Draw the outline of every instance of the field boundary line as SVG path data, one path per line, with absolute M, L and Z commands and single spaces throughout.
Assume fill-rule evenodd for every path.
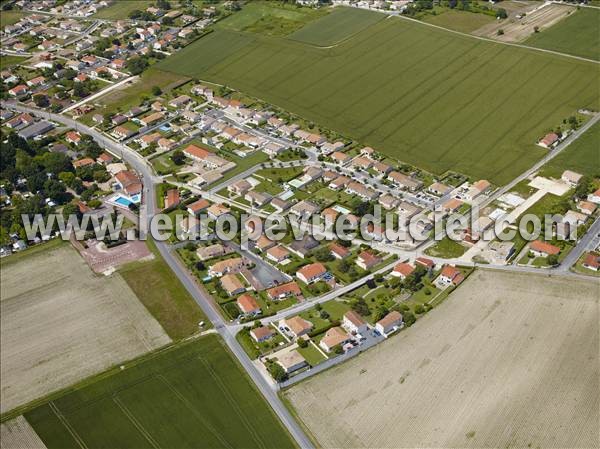
M 241 409 L 240 409 L 238 404 L 230 394 L 220 378 L 216 374 L 208 362 L 203 357 L 199 355 L 198 358 L 201 362 L 206 368 L 209 373 L 230 404 L 246 427 L 250 434 L 254 436 L 256 441 L 262 449 L 267 447 L 260 437 L 255 431 L 254 429 L 247 420 Z
M 152 436 L 135 417 L 128 409 L 118 396 L 116 394 L 112 396 L 113 402 L 117 405 L 126 416 L 148 442 L 156 449 L 160 449 L 161 447 Z
M 481 36 L 477 36 L 447 28 L 437 25 L 425 22 L 402 15 L 397 15 L 393 17 L 398 17 L 404 20 L 419 23 L 419 24 L 435 28 L 463 36 L 493 43 L 503 45 L 511 46 L 555 55 L 600 65 L 600 61 L 573 55 L 552 50 L 534 47 L 523 44 L 507 42 L 503 42 Z
M 194 407 L 168 380 L 162 373 L 159 375 L 155 376 L 166 385 L 178 399 L 180 399 L 192 414 L 198 418 L 216 438 L 218 440 L 227 448 L 234 449 L 208 421 L 200 414 L 198 412 Z
M 87 449 L 87 446 L 83 440 L 76 431 L 71 425 L 66 418 L 52 400 L 48 404 L 52 411 L 65 427 L 67 430 L 79 445 L 82 449 Z

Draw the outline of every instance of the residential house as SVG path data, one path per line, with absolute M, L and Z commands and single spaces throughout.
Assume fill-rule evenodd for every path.
M 158 143 L 162 138 L 161 134 L 157 132 L 149 134 L 147 134 L 140 137 L 135 140 L 139 143 L 142 148 L 146 148 L 152 144 Z
M 388 179 L 398 186 L 403 189 L 407 189 L 410 191 L 415 191 L 422 187 L 423 183 L 419 180 L 415 179 L 412 177 L 397 171 L 393 171 L 388 174 Z
M 352 334 L 361 334 L 359 335 L 365 334 L 368 330 L 368 326 L 366 322 L 358 313 L 353 310 L 350 310 L 344 314 L 343 317 L 342 324 L 341 322 L 342 327 Z
M 372 167 L 374 171 L 375 171 L 380 175 L 385 175 L 389 173 L 392 169 L 392 167 L 384 163 L 377 161 L 375 162 L 374 162 Z
M 113 162 L 114 158 L 112 155 L 106 152 L 102 152 L 98 157 L 96 161 L 97 162 L 105 166 Z
M 89 165 L 93 165 L 95 162 L 94 160 L 88 157 L 87 157 L 72 162 L 73 167 L 77 169 L 78 168 L 84 167 Z
M 255 247 L 261 252 L 263 252 L 275 246 L 277 242 L 270 240 L 267 236 L 263 234 L 258 239 L 255 244 Z
M 236 182 L 228 186 L 228 191 L 235 194 L 239 195 L 243 195 L 247 192 L 252 188 L 252 184 L 245 179 Z
M 257 328 L 250 330 L 250 335 L 255 342 L 260 343 L 268 340 L 276 334 L 270 327 L 262 326 Z
M 454 285 L 455 286 L 461 283 L 464 279 L 464 277 L 459 269 L 453 266 L 449 265 L 445 265 L 441 271 L 436 281 L 439 285 L 444 286 Z
M 279 327 L 294 338 L 298 338 L 311 332 L 314 326 L 312 322 L 306 320 L 297 315 L 290 318 L 283 319 L 279 323 Z
M 78 132 L 70 131 L 66 133 L 66 135 L 65 140 L 70 143 L 77 145 L 81 142 L 81 136 Z
M 236 257 L 217 262 L 209 267 L 208 274 L 212 276 L 220 277 L 226 274 L 233 274 L 238 273 L 248 265 L 249 261 L 241 257 Z
M 255 298 L 248 294 L 244 294 L 237 298 L 237 305 L 243 314 L 247 317 L 251 316 L 255 316 L 261 314 L 261 309 L 258 303 Z
M 307 218 L 319 212 L 320 208 L 312 202 L 304 200 L 297 203 L 290 208 L 290 214 L 298 216 L 300 218 L 306 217 Z
M 351 340 L 351 336 L 339 326 L 329 328 L 326 332 L 319 343 L 319 346 L 325 351 L 329 353 L 333 351 L 335 347 L 346 344 Z
M 359 182 L 355 181 L 351 181 L 346 187 L 346 191 L 347 193 L 356 195 L 366 200 L 371 201 L 375 199 L 379 196 L 379 193 L 375 190 Z
M 337 151 L 333 153 L 332 153 L 330 157 L 335 162 L 341 165 L 346 165 L 351 159 L 351 157 L 345 153 Z
M 318 281 L 322 279 L 327 273 L 327 269 L 322 263 L 318 262 L 303 266 L 296 274 L 297 277 L 306 284 L 310 284 Z
M 281 245 L 277 245 L 270 248 L 266 250 L 267 259 L 279 264 L 290 258 L 291 254 L 285 247 Z
M 136 195 L 141 193 L 143 188 L 141 181 L 137 175 L 133 172 L 129 170 L 124 170 L 119 172 L 115 175 L 115 179 L 120 189 L 124 191 L 129 195 Z
M 303 368 L 307 366 L 308 364 L 302 355 L 296 350 L 292 350 L 278 356 L 276 363 L 281 366 L 286 373 L 290 374 Z
M 383 335 L 387 337 L 388 335 L 401 327 L 403 323 L 403 318 L 401 313 L 397 311 L 392 311 L 383 318 L 376 323 L 375 327 L 378 332 Z
M 154 125 L 158 123 L 162 120 L 164 119 L 164 114 L 161 112 L 156 112 L 144 117 L 140 120 L 143 126 L 149 126 Z
M 32 87 L 36 87 L 44 84 L 46 80 L 45 77 L 41 76 L 40 76 L 30 79 L 26 82 L 27 86 Z
M 358 256 L 356 260 L 356 265 L 364 270 L 368 270 L 382 262 L 381 257 L 375 255 L 369 251 L 362 251 Z
M 290 283 L 282 284 L 267 290 L 267 296 L 272 300 L 280 300 L 285 299 L 291 296 L 301 299 L 302 297 L 302 292 L 299 286 L 294 282 L 288 282 Z
M 422 266 L 428 270 L 432 270 L 435 266 L 435 264 L 433 260 L 423 257 L 419 257 L 415 259 L 415 264 L 418 265 Z
M 589 215 L 587 216 L 592 215 L 595 211 L 597 207 L 593 202 L 587 201 L 582 201 L 584 200 L 577 202 L 577 208 L 584 214 Z
M 582 174 L 569 170 L 565 170 L 562 174 L 561 179 L 572 187 L 576 187 L 582 178 L 583 176 Z
M 338 177 L 329 183 L 328 187 L 333 190 L 338 191 L 344 188 L 351 182 L 351 178 L 350 178 L 346 176 L 338 176 Z
M 600 255 L 596 253 L 592 252 L 588 252 L 590 253 L 587 253 L 582 264 L 584 268 L 592 270 L 596 272 L 600 270 Z
M 221 277 L 220 282 L 221 286 L 226 292 L 229 296 L 233 296 L 237 295 L 246 291 L 246 289 L 241 281 L 236 274 L 226 274 Z
M 230 209 L 226 206 L 222 204 L 218 203 L 216 203 L 212 205 L 207 209 L 208 216 L 216 220 L 220 217 L 220 216 L 225 215 L 230 213 Z
M 169 189 L 166 193 L 166 197 L 164 202 L 165 206 L 165 208 L 171 208 L 176 206 L 180 204 L 181 201 L 179 192 L 177 188 L 171 188 L 173 189 Z
M 472 201 L 480 195 L 484 193 L 490 189 L 491 185 L 487 180 L 480 180 L 474 183 L 470 187 L 465 194 L 465 198 L 470 201 Z
M 134 131 L 125 127 L 121 126 L 116 126 L 111 133 L 113 136 L 120 140 L 123 140 L 128 138 L 131 137 L 136 134 L 136 131 Z
M 220 243 L 216 243 L 211 245 L 203 247 L 202 246 L 197 248 L 196 253 L 199 259 L 203 261 L 209 260 L 213 258 L 220 257 L 230 254 L 234 251 Z
M 596 204 L 600 204 L 600 188 L 594 192 L 588 195 L 588 201 L 593 203 Z
M 188 205 L 187 210 L 190 215 L 196 216 L 203 212 L 205 210 L 210 206 L 210 202 L 207 200 L 202 198 Z
M 351 163 L 352 167 L 361 169 L 365 170 L 369 169 L 373 165 L 373 161 L 367 157 L 359 156 L 353 159 Z
M 29 91 L 27 86 L 22 84 L 14 87 L 8 90 L 8 92 L 11 96 L 18 97 L 26 95 Z
M 558 144 L 560 139 L 558 135 L 555 133 L 549 133 L 543 137 L 538 143 L 538 145 L 544 148 L 549 149 L 553 148 Z
M 449 193 L 453 190 L 453 188 L 449 186 L 439 182 L 435 182 L 429 186 L 427 190 L 434 195 L 443 196 Z
M 560 248 L 556 246 L 540 240 L 536 240 L 531 243 L 529 249 L 535 256 L 541 257 L 545 257 L 551 255 L 558 255 L 560 252 Z
M 408 263 L 403 262 L 396 265 L 395 265 L 391 273 L 392 276 L 397 277 L 398 277 L 403 280 L 407 278 L 409 276 L 415 271 L 415 267 L 414 267 Z
M 451 199 L 447 201 L 442 205 L 442 209 L 445 214 L 449 214 L 457 212 L 464 203 L 464 202 L 460 200 L 455 198 L 451 198 Z
M 394 209 L 395 208 L 399 205 L 401 200 L 398 198 L 390 194 L 386 193 L 386 194 L 381 195 L 378 200 L 380 205 L 384 208 L 388 210 Z
M 347 248 L 341 245 L 334 242 L 329 245 L 329 248 L 331 252 L 331 253 L 336 259 L 341 260 L 346 258 L 350 256 L 351 255 L 351 251 Z
M 181 107 L 186 105 L 192 101 L 192 98 L 186 95 L 182 95 L 174 99 L 169 102 L 169 106 L 176 108 Z
M 319 246 L 319 242 L 315 240 L 312 236 L 306 235 L 300 240 L 295 240 L 289 245 L 289 249 L 293 252 L 298 256 L 304 259 L 311 251 Z
M 251 206 L 261 207 L 268 203 L 273 197 L 267 193 L 255 191 L 256 190 L 252 190 L 245 193 L 244 199 L 249 202 Z
M 167 151 L 173 148 L 178 144 L 170 139 L 164 138 L 160 138 L 158 141 L 158 145 L 159 149 L 163 151 Z

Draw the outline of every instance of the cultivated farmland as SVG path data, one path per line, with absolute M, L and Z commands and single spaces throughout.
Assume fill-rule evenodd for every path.
M 309 23 L 300 30 L 290 35 L 289 38 L 305 43 L 323 47 L 336 44 L 348 38 L 385 18 L 381 13 L 366 11 L 354 8 L 335 8 L 331 13 L 318 20 L 313 21 Z
M 226 350 L 217 336 L 208 336 L 155 354 L 143 360 L 126 366 L 124 370 L 116 369 L 95 382 L 72 390 L 64 395 L 25 414 L 26 418 L 48 448 L 111 447 L 128 448 L 214 448 L 218 447 L 237 448 L 257 447 L 262 448 L 293 448 L 292 441 L 275 416 Z
M 584 8 L 575 11 L 567 18 L 555 25 L 547 29 L 542 29 L 540 33 L 532 35 L 525 43 L 532 46 L 553 50 L 597 60 L 600 60 L 600 33 L 597 31 L 600 23 L 600 10 L 591 8 Z
M 1 359 L 1 409 L 2 413 L 78 381 L 124 360 L 130 359 L 169 343 L 170 339 L 156 321 L 143 306 L 132 291 L 118 274 L 107 277 L 99 277 L 93 274 L 78 253 L 66 243 L 58 247 L 3 263 L 1 271 L 0 303 L 1 321 L 0 331 L 2 344 Z
M 323 49 L 288 39 L 217 30 L 159 64 L 161 69 L 228 85 L 347 135 L 388 155 L 440 174 L 451 169 L 476 177 L 486 178 L 497 184 L 504 184 L 542 157 L 546 152 L 535 145 L 540 136 L 582 107 L 598 109 L 599 95 L 597 81 L 600 71 L 595 64 L 484 41 L 398 18 L 391 18 L 381 21 L 332 48 Z
M 323 447 L 583 447 L 600 447 L 598 424 L 600 418 L 599 311 L 598 283 L 563 278 L 477 270 L 451 297 L 409 329 L 362 355 L 293 387 L 286 393 L 302 420 Z

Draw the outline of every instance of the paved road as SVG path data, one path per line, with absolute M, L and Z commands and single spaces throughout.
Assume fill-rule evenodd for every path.
M 575 247 L 569 253 L 561 263 L 557 270 L 562 271 L 568 271 L 574 265 L 584 252 L 595 249 L 600 243 L 600 218 L 597 218 L 593 224 L 589 228 L 587 233 L 582 237 Z
M 312 449 L 314 446 L 279 398 L 277 393 L 259 372 L 235 338 L 235 334 L 227 327 L 214 302 L 211 297 L 198 287 L 195 280 L 173 255 L 168 244 L 164 242 L 155 242 L 161 255 L 212 323 L 227 345 L 236 357 L 300 447 Z M 137 171 L 141 174 L 144 185 L 144 195 L 148 220 L 156 213 L 156 202 L 154 185 L 156 180 L 146 160 L 136 152 L 121 144 L 110 139 L 93 129 L 64 116 L 43 111 L 13 103 L 4 104 L 22 112 L 26 112 L 55 121 L 82 131 L 91 136 L 102 146 L 115 155 L 124 159 Z

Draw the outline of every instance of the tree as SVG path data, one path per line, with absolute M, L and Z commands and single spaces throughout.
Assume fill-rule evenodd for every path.
M 162 91 L 160 87 L 155 85 L 155 86 L 152 87 L 152 94 L 155 96 L 160 96 L 162 93 Z
M 500 36 L 500 35 L 504 35 L 504 33 L 503 29 L 498 29 L 497 31 L 497 35 Z
M 323 320 L 328 320 L 330 317 L 329 313 L 327 311 L 323 310 L 320 313 L 320 318 L 325 319 Z
M 334 347 L 334 353 L 340 355 L 344 353 L 344 350 L 342 346 L 340 345 L 338 345 Z
M 308 341 L 303 338 L 299 338 L 297 341 L 298 345 L 300 348 L 304 348 L 308 347 Z
M 270 374 L 271 374 L 275 381 L 280 382 L 282 382 L 286 380 L 288 376 L 284 369 L 278 364 L 273 362 L 268 365 L 268 370 Z
M 43 94 L 37 94 L 33 96 L 33 100 L 37 107 L 44 108 L 46 107 L 50 104 L 47 96 Z
M 147 60 L 145 58 L 139 57 L 136 57 L 129 59 L 127 63 L 127 68 L 133 75 L 137 75 L 141 73 L 147 68 L 148 64 Z
M 185 162 L 185 156 L 181 150 L 176 150 L 171 156 L 171 160 L 177 165 L 183 165 Z
M 326 247 L 322 247 L 315 251 L 314 254 L 315 258 L 320 262 L 325 262 L 334 260 L 334 256 L 332 255 L 330 250 Z
M 586 175 L 581 178 L 575 190 L 575 196 L 579 199 L 583 199 L 587 198 L 588 193 L 592 192 L 591 191 L 592 183 L 590 177 Z
M 496 18 L 505 19 L 508 17 L 507 11 L 503 8 L 499 8 L 496 13 Z
M 361 298 L 352 303 L 351 306 L 352 310 L 359 314 L 359 315 L 366 316 L 370 314 L 370 312 L 369 308 L 364 299 L 365 298 Z
M 410 327 L 416 320 L 416 319 L 413 313 L 409 311 L 405 311 L 403 314 L 403 318 L 404 324 L 408 327 Z
M 539 33 L 539 26 L 534 26 L 534 33 Z
M 174 19 L 171 17 L 164 17 L 162 20 L 162 24 L 165 25 L 172 25 L 174 23 Z
M 415 313 L 420 314 L 424 313 L 425 311 L 425 310 L 422 304 L 417 304 L 414 309 Z
M 558 256 L 553 254 L 547 257 L 547 261 L 548 265 L 552 266 L 556 266 L 558 263 Z

